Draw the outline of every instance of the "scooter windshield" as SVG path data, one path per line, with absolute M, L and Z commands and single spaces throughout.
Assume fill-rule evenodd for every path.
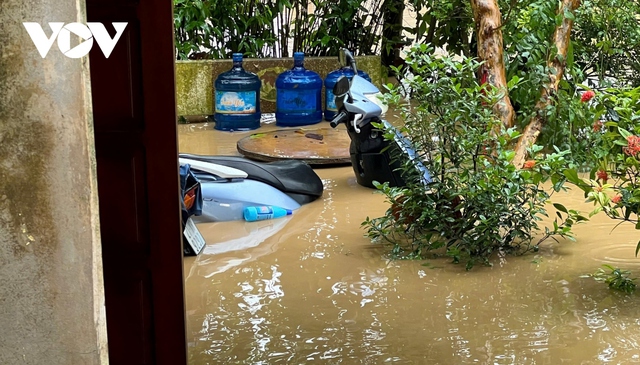
M 379 89 L 374 85 L 365 79 L 358 75 L 354 75 L 351 81 L 350 89 L 364 95 L 369 94 L 374 94 L 379 92 Z

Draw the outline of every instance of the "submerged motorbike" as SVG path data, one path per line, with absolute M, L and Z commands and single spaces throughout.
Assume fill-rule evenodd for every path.
M 337 114 L 330 123 L 331 127 L 335 128 L 340 124 L 345 124 L 349 136 L 351 140 L 350 149 L 350 156 L 357 183 L 366 187 L 374 188 L 374 181 L 381 183 L 388 182 L 390 186 L 404 186 L 406 176 L 403 172 L 402 165 L 406 160 L 411 161 L 420 180 L 425 184 L 431 182 L 431 176 L 426 168 L 420 160 L 410 142 L 400 131 L 385 120 L 379 119 L 383 111 L 380 103 L 376 102 L 376 98 L 380 91 L 376 86 L 358 75 L 355 58 L 348 49 L 341 49 L 339 56 L 340 65 L 344 67 L 351 67 L 355 74 L 350 80 L 343 76 L 334 85 L 333 92 L 336 98 Z M 387 140 L 384 136 L 388 130 L 393 134 L 393 140 Z
M 243 219 L 243 209 L 248 206 L 259 206 L 266 205 L 275 206 L 290 210 L 296 210 L 302 205 L 314 201 L 322 195 L 323 191 L 322 181 L 309 165 L 301 161 L 291 160 L 263 163 L 236 156 L 210 156 L 190 154 L 179 154 L 179 161 L 181 165 L 189 165 L 191 170 L 200 183 L 203 199 L 201 214 L 193 217 L 194 223 L 237 220 Z

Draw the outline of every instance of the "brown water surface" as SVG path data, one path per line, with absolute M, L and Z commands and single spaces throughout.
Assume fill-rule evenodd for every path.
M 621 295 L 585 276 L 607 262 L 640 274 L 640 260 L 633 257 L 639 235 L 631 225 L 622 225 L 612 232 L 614 224 L 604 216 L 596 217 L 588 224 L 576 227 L 577 241 L 547 242 L 538 253 L 517 257 L 495 258 L 493 267 L 476 267 L 470 272 L 446 259 L 423 261 L 390 261 L 385 258 L 386 248 L 370 244 L 359 225 L 366 217 L 381 216 L 387 208 L 382 195 L 356 184 L 351 167 L 317 169 L 326 190 L 320 200 L 304 206 L 288 218 L 259 222 L 223 222 L 198 225 L 208 244 L 198 257 L 185 258 L 185 269 L 189 356 L 191 364 L 239 363 L 244 364 L 388 364 L 623 364 L 640 363 L 640 295 Z M 204 154 L 237 154 L 234 142 L 252 132 L 234 133 L 214 131 L 211 124 L 192 124 L 179 126 L 180 151 Z M 590 209 L 578 191 L 555 195 L 554 201 L 586 211 Z

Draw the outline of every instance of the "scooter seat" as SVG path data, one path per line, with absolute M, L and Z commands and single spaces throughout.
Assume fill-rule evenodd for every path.
M 300 204 L 305 204 L 313 201 L 322 196 L 323 190 L 323 186 L 322 181 L 309 165 L 302 161 L 296 160 L 288 160 L 269 162 L 258 162 L 243 157 L 233 156 L 213 156 L 190 154 L 180 154 L 179 157 L 213 163 L 241 170 L 248 174 L 248 179 L 264 182 L 274 187 L 288 195 Z

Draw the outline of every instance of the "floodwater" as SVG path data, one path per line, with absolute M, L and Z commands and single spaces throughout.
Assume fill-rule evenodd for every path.
M 350 166 L 316 170 L 324 182 L 325 191 L 322 199 L 302 207 L 288 218 L 259 222 L 223 222 L 198 225 L 208 244 L 199 256 L 185 258 L 187 335 L 190 364 L 387 364 L 640 364 L 640 293 L 629 295 L 614 292 L 586 275 L 606 264 L 628 269 L 640 277 L 640 260 L 633 255 L 640 236 L 632 225 L 622 225 L 612 231 L 614 224 L 604 216 L 594 217 L 590 223 L 575 227 L 577 241 L 546 242 L 538 253 L 515 257 L 495 258 L 493 267 L 477 266 L 470 272 L 444 258 L 426 261 L 389 261 L 386 257 L 387 248 L 370 244 L 359 224 L 366 218 L 381 216 L 387 207 L 381 194 L 357 185 Z M 207 154 L 236 154 L 235 141 L 249 133 L 214 132 L 212 124 L 179 125 L 180 152 Z M 580 192 L 554 195 L 554 200 L 572 208 L 589 211 Z

